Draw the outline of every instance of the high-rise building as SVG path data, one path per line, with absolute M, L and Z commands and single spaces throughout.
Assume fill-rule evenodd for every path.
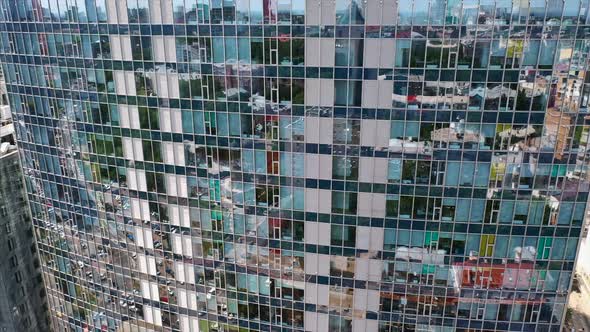
M 18 139 L 55 330 L 162 331 L 561 331 L 590 186 L 587 158 L 589 129 L 587 68 L 590 50 L 589 0 L 446 0 L 0 0 L 0 61 L 8 79 L 8 93 Z
M 27 202 L 27 195 L 15 142 L 14 131 L 7 102 L 6 91 L 3 77 L 0 70 L 0 254 L 3 258 L 0 262 L 0 331 L 48 331 L 49 322 L 48 309 L 38 253 L 34 238 L 33 227 Z

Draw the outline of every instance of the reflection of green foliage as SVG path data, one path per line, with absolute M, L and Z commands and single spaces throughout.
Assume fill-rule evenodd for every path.
M 292 61 L 293 65 L 300 65 L 304 64 L 304 40 L 302 39 L 292 39 Z
M 278 52 L 279 62 L 283 61 L 281 60 L 286 60 L 290 61 L 291 59 L 291 45 L 290 41 L 286 40 L 288 41 L 279 41 L 278 44 Z
M 293 85 L 292 94 L 292 103 L 295 104 L 303 104 L 304 102 L 304 90 L 303 86 L 299 87 L 295 84 Z
M 148 108 L 144 106 L 140 106 L 139 108 L 138 106 L 138 112 L 140 123 L 140 128 L 143 129 L 150 129 L 149 122 L 149 113 Z
M 145 160 L 157 162 L 162 162 L 162 152 L 161 143 L 156 141 L 142 141 L 143 147 L 143 151 Z
M 96 305 L 97 303 L 97 298 L 95 294 L 93 293 L 89 293 L 88 295 L 87 293 L 87 298 L 89 303 L 92 304 Z
M 108 180 L 110 180 L 109 175 L 109 171 L 108 166 L 104 165 L 101 165 L 100 168 L 100 176 L 103 183 L 108 183 Z
M 438 67 L 441 57 L 441 48 L 435 47 L 430 47 L 432 48 L 427 48 L 426 58 L 427 64 L 432 65 L 437 65 Z
M 136 73 L 135 75 L 136 91 L 136 95 L 138 95 L 145 96 L 147 91 L 146 86 L 145 80 L 143 74 Z
M 190 89 L 189 81 L 185 79 L 180 79 L 179 82 L 180 99 L 181 98 L 191 98 Z
M 100 182 L 101 179 L 100 174 L 101 174 L 100 165 L 97 163 L 91 163 L 91 167 L 93 176 L 93 181 L 96 182 Z
M 412 67 L 416 67 L 419 65 L 423 65 L 424 59 L 426 41 L 413 40 L 411 48 L 410 51 L 410 66 Z
M 402 179 L 408 180 L 412 180 L 414 177 L 415 168 L 416 164 L 416 161 L 410 160 L 406 160 L 403 162 Z
M 576 126 L 574 132 L 574 144 L 576 144 L 576 145 L 580 143 L 584 132 L 586 132 L 586 136 L 587 134 L 587 128 L 583 126 Z
M 507 56 L 510 58 L 514 57 L 514 54 L 522 54 L 523 50 L 524 41 L 520 40 L 508 40 Z
M 123 157 L 123 150 L 121 137 L 115 137 L 113 138 L 114 152 L 115 156 L 119 157 Z
M 199 330 L 202 332 L 209 332 L 209 322 L 205 320 L 199 320 Z
M 202 243 L 203 248 L 203 252 L 204 256 L 211 256 L 212 254 L 212 247 L 213 247 L 211 242 L 209 241 L 203 241 L 203 245 Z
M 71 305 L 72 309 L 72 313 L 74 317 L 75 318 L 84 320 L 85 319 L 84 317 L 83 310 L 79 309 L 77 305 L 73 304 Z
M 511 124 L 497 124 L 496 128 L 496 132 L 499 133 L 505 130 L 513 128 Z
M 492 163 L 491 167 L 491 171 L 490 176 L 493 181 L 495 180 L 497 175 L 499 174 L 503 174 L 505 173 L 506 165 L 505 163 Z
M 115 154 L 115 151 L 113 143 L 114 139 L 111 135 L 91 134 L 90 138 L 93 144 L 96 153 L 102 155 L 107 155 L 111 156 Z
M 252 38 L 251 41 L 251 55 L 252 63 L 255 64 L 261 64 L 263 63 L 264 55 L 264 45 L 261 38 Z
M 77 297 L 77 296 L 82 294 L 82 289 L 80 285 L 76 285 L 74 286 L 75 290 L 75 294 L 69 294 L 70 296 Z

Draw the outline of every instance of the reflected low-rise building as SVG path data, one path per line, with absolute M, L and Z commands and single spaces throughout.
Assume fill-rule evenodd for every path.
M 590 189 L 587 156 L 590 122 L 587 114 L 590 89 L 586 75 L 590 50 L 590 3 L 586 0 L 475 1 L 409 0 L 234 0 L 0 0 L 0 60 L 8 80 L 8 89 L 55 330 L 256 331 L 560 331 Z

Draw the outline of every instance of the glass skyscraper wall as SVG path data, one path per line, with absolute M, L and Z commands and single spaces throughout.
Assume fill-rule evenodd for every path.
M 8 106 L 3 74 L 0 70 L 0 252 L 4 258 L 0 260 L 0 331 L 13 331 L 26 332 L 47 331 L 49 322 L 46 292 L 44 288 L 40 262 L 34 236 L 33 227 L 31 220 L 19 156 L 16 149 L 14 131 Z
M 589 190 L 588 155 L 590 78 L 586 75 L 590 49 L 589 0 L 378 0 L 0 0 L 0 53 L 22 157 L 55 331 L 118 330 L 195 331 L 560 331 Z

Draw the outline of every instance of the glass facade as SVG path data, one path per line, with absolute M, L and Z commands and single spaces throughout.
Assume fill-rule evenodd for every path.
M 589 191 L 588 150 L 590 78 L 585 75 L 590 51 L 590 2 L 586 0 L 378 0 L 0 0 L 0 54 L 18 137 L 54 328 L 59 331 L 146 329 L 161 331 L 560 331 Z
M 0 148 L 0 226 L 1 234 L 0 251 L 4 257 L 0 263 L 0 331 L 21 331 L 25 332 L 48 331 L 49 323 L 47 299 L 46 292 L 43 286 L 43 281 L 38 253 L 33 233 L 33 226 L 28 210 L 18 153 L 14 149 L 5 154 Z M 0 135 L 4 128 L 0 123 Z M 4 137 L 0 137 L 0 143 L 2 143 Z
M 0 252 L 4 256 L 0 263 L 0 331 L 20 331 L 24 332 L 47 331 L 49 326 L 48 308 L 46 293 L 44 288 L 40 262 L 34 236 L 33 225 L 29 211 L 27 198 L 19 156 L 16 149 L 14 131 L 7 100 L 4 78 L 0 69 Z

